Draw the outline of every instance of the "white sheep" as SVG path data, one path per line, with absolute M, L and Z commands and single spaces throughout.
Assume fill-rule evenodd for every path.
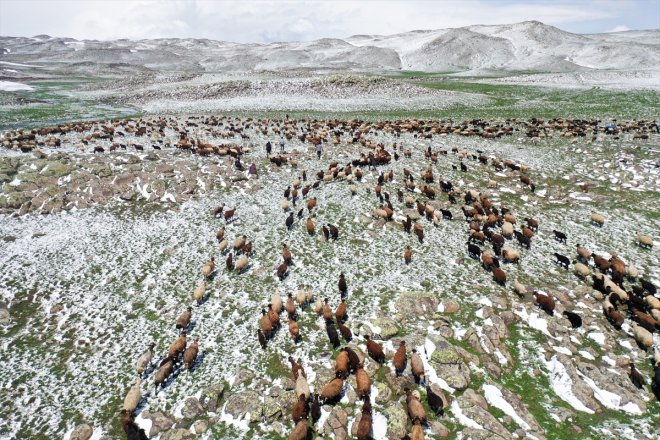
M 647 349 L 653 346 L 653 335 L 649 331 L 635 323 L 632 324 L 634 338 L 643 348 Z
M 123 409 L 131 413 L 136 409 L 140 402 L 142 398 L 141 390 L 140 389 L 141 379 L 138 378 L 133 386 L 129 390 L 124 400 Z

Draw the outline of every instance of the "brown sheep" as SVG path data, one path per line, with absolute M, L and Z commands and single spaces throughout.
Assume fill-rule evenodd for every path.
M 310 434 L 309 426 L 307 420 L 302 420 L 296 424 L 293 430 L 289 435 L 288 440 L 307 440 Z
M 180 329 L 183 330 L 187 329 L 190 323 L 192 315 L 192 307 L 188 307 L 186 311 L 181 314 L 177 320 L 175 325 L 176 329 Z
M 395 368 L 395 373 L 397 376 L 402 374 L 406 366 L 407 358 L 405 341 L 402 340 L 399 347 L 396 352 L 393 358 L 393 364 Z
M 347 317 L 347 307 L 345 302 L 346 301 L 342 299 L 335 313 L 335 316 L 338 323 L 342 323 L 346 321 Z
M 289 331 L 293 339 L 294 343 L 298 342 L 300 339 L 300 330 L 296 320 L 292 317 L 289 317 L 288 326 Z
M 234 252 L 239 252 L 237 251 L 243 250 L 242 249 L 246 242 L 247 237 L 244 234 L 243 236 L 236 239 L 233 243 L 233 248 Z
M 372 411 L 371 402 L 368 394 L 365 399 L 362 407 L 360 420 L 358 425 L 357 434 L 357 440 L 371 440 L 372 422 Z
M 174 369 L 174 358 L 168 357 L 162 362 L 160 367 L 154 375 L 154 382 L 156 394 L 158 390 L 158 387 L 165 383 L 167 379 L 172 373 Z
M 357 394 L 359 398 L 363 398 L 369 395 L 371 386 L 371 381 L 367 372 L 366 372 L 363 367 L 360 363 L 355 371 L 357 390 Z
M 364 335 L 367 345 L 367 350 L 369 355 L 372 359 L 378 363 L 382 364 L 385 360 L 385 356 L 381 345 L 372 340 L 369 335 Z
M 423 243 L 424 237 L 424 232 L 423 228 L 420 224 L 416 223 L 415 223 L 413 227 L 413 231 L 416 235 L 417 236 L 420 243 Z
M 421 426 L 421 422 L 417 420 L 417 421 L 414 422 L 411 433 L 410 438 L 410 440 L 424 440 L 425 438 L 424 431 Z
M 283 244 L 282 252 L 282 256 L 284 261 L 287 265 L 291 265 L 292 263 L 292 255 L 287 245 Z
M 271 334 L 273 330 L 273 326 L 271 320 L 267 315 L 265 310 L 263 308 L 262 310 L 262 316 L 259 321 L 259 326 L 261 330 L 267 339 L 269 339 Z
M 409 264 L 412 260 L 412 250 L 410 246 L 406 246 L 404 253 L 404 258 L 405 264 Z
M 341 273 L 340 276 L 338 283 L 338 287 L 342 297 L 345 297 L 347 293 L 347 281 L 346 283 L 345 277 L 343 273 Z
M 202 273 L 205 278 L 210 278 L 215 268 L 215 262 L 213 257 L 211 257 L 209 261 L 204 265 L 202 269 Z
M 307 419 L 308 412 L 308 408 L 307 401 L 304 394 L 301 394 L 296 402 L 293 407 L 292 411 L 292 415 L 294 423 L 297 423 L 303 420 Z
M 506 275 L 504 271 L 498 267 L 494 267 L 492 270 L 493 277 L 495 281 L 499 284 L 503 286 L 506 284 Z
M 315 231 L 315 227 L 314 223 L 311 218 L 309 216 L 306 222 L 306 229 L 309 235 L 314 235 Z
M 306 374 L 302 365 L 296 362 L 294 358 L 291 355 L 287 358 L 291 365 L 292 375 L 294 381 L 297 380 L 298 376 L 301 375 L 306 378 Z
M 281 282 L 285 278 L 288 271 L 288 265 L 285 261 L 283 263 L 279 265 L 276 271 L 276 275 Z
M 322 312 L 323 318 L 327 321 L 332 319 L 333 315 L 332 311 L 328 303 L 328 299 L 326 298 L 325 297 L 324 303 L 322 307 Z
M 616 310 L 611 306 L 604 308 L 604 314 L 608 320 L 616 330 L 620 330 L 623 323 L 624 323 L 624 319 L 623 315 Z
M 325 402 L 334 402 L 338 400 L 342 392 L 344 385 L 344 380 L 337 377 L 329 382 L 324 386 L 320 395 L 321 400 Z
M 218 242 L 224 241 L 223 240 L 225 233 L 225 228 L 220 228 L 216 233 L 216 238 Z
M 187 337 L 186 331 L 182 331 L 181 335 L 173 342 L 168 349 L 168 353 L 167 356 L 173 359 L 176 359 L 180 353 L 184 351 L 186 347 L 186 335 Z
M 348 342 L 352 340 L 352 333 L 350 329 L 350 328 L 338 321 L 337 323 L 338 327 L 339 330 L 343 338 Z
M 338 354 L 335 363 L 335 375 L 340 378 L 345 379 L 349 376 L 350 363 L 349 358 L 347 352 L 342 350 Z
M 265 350 L 267 347 L 267 341 L 265 336 L 262 330 L 260 329 L 257 330 L 257 331 L 259 343 L 262 349 Z
M 287 300 L 286 302 L 285 309 L 290 317 L 291 317 L 295 316 L 296 312 L 296 304 L 293 298 L 291 293 L 290 292 L 287 296 Z
M 549 315 L 554 315 L 555 303 L 554 299 L 551 296 L 542 294 L 537 292 L 534 292 L 535 299 L 537 304 L 542 309 Z
M 197 357 L 199 349 L 199 343 L 198 345 L 199 338 L 197 337 L 189 347 L 184 351 L 183 358 L 184 368 L 191 370 Z

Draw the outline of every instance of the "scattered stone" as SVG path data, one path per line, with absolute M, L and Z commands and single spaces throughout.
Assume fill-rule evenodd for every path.
M 200 399 L 200 403 L 202 407 L 206 410 L 211 412 L 215 412 L 218 408 L 218 402 L 222 399 L 224 392 L 225 387 L 224 384 L 213 384 L 204 390 Z
M 201 434 L 207 431 L 208 427 L 208 425 L 207 421 L 203 420 L 197 420 L 194 424 L 193 426 L 196 434 Z
M 68 440 L 89 440 L 93 434 L 93 427 L 88 424 L 82 424 L 75 427 Z
M 333 407 L 331 412 L 323 427 L 323 432 L 327 434 L 333 434 L 336 440 L 346 440 L 348 435 L 347 428 L 348 416 L 344 409 L 338 406 Z
M 255 402 L 259 402 L 261 400 L 261 396 L 258 392 L 251 390 L 246 390 L 229 396 L 225 405 L 224 410 L 227 413 L 233 416 L 235 418 L 244 419 L 248 413 L 250 417 L 250 422 L 254 422 L 259 421 L 262 411 L 257 407 L 255 407 Z
M 178 429 L 173 429 L 166 432 L 159 438 L 162 440 L 175 440 L 194 439 L 196 436 L 187 429 L 181 428 L 176 428 Z
M 147 410 L 142 412 L 142 418 L 149 419 L 152 423 L 150 431 L 147 435 L 151 438 L 171 428 L 175 423 L 175 419 L 171 416 L 165 414 L 161 412 L 151 413 Z
M 189 397 L 191 398 L 186 399 L 184 406 L 182 410 L 182 414 L 185 418 L 190 419 L 195 419 L 204 412 L 204 409 L 197 398 L 193 397 Z
M 386 436 L 390 439 L 401 439 L 406 435 L 406 431 L 408 416 L 405 410 L 401 404 L 396 401 L 386 408 L 383 412 L 388 422 Z
M 0 302 L 0 325 L 6 325 L 10 323 L 11 319 L 9 310 L 7 304 L 4 302 Z

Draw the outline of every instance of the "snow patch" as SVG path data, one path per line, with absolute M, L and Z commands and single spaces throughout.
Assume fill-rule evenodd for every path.
M 512 418 L 519 426 L 525 430 L 530 430 L 531 428 L 527 422 L 520 417 L 512 406 L 505 400 L 501 391 L 493 385 L 483 385 L 484 395 L 489 404 L 499 409 Z
M 554 355 L 547 363 L 543 358 L 541 358 L 549 372 L 549 379 L 555 394 L 568 403 L 575 409 L 581 411 L 591 414 L 595 412 L 585 405 L 573 394 L 572 387 L 573 383 L 564 365 Z

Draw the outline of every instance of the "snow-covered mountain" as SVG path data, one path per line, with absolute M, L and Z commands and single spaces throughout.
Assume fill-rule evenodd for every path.
M 40 63 L 59 68 L 84 70 L 91 65 L 107 65 L 109 69 L 137 70 L 229 72 L 233 71 L 340 70 L 368 71 L 414 70 L 427 72 L 464 71 L 479 73 L 499 71 L 573 72 L 595 69 L 658 70 L 660 66 L 660 30 L 633 31 L 601 34 L 575 34 L 535 21 L 514 24 L 487 26 L 478 25 L 451 29 L 416 31 L 393 35 L 357 35 L 342 39 L 327 38 L 309 42 L 286 42 L 266 44 L 243 44 L 203 39 L 171 39 L 98 41 L 57 38 L 41 35 L 32 38 L 20 37 L 0 37 L 0 61 L 31 64 Z

